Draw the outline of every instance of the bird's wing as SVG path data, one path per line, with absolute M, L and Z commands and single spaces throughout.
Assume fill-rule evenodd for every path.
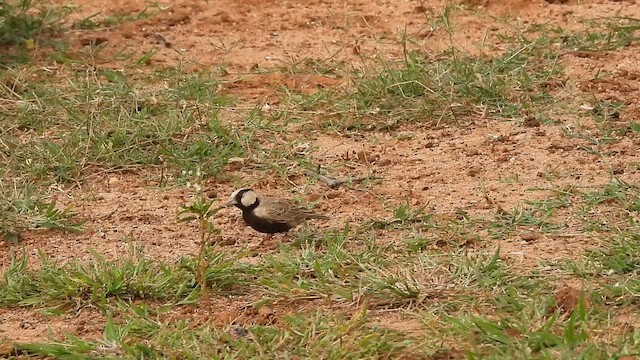
M 294 204 L 290 201 L 285 199 L 271 198 L 261 198 L 261 205 L 255 209 L 261 213 L 255 214 L 261 217 L 268 218 L 278 222 L 293 224 L 294 226 L 300 223 L 306 219 L 313 218 L 315 214 L 311 211 Z

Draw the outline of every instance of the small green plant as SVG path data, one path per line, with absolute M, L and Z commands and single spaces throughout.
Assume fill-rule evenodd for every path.
M 503 238 L 519 227 L 535 228 L 539 231 L 546 232 L 553 232 L 566 227 L 562 224 L 557 224 L 550 221 L 554 211 L 554 207 L 536 209 L 529 206 L 527 207 L 514 207 L 510 212 L 503 210 L 494 213 L 494 219 L 487 222 L 487 229 L 492 237 L 497 238 Z
M 596 19 L 590 19 L 583 21 L 587 30 L 582 32 L 570 33 L 565 33 L 561 28 L 553 31 L 560 34 L 561 44 L 563 47 L 571 49 L 575 51 L 610 51 L 629 46 L 637 41 L 638 37 L 637 32 L 640 28 L 640 20 L 632 18 L 618 17 L 605 17 Z
M 409 250 L 414 252 L 418 252 L 426 250 L 430 248 L 445 248 L 454 247 L 459 248 L 473 246 L 481 243 L 481 237 L 470 227 L 471 223 L 465 219 L 434 219 L 431 223 L 429 229 L 419 229 L 405 239 L 407 245 Z
M 26 13 L 30 7 L 30 1 L 22 1 L 15 4 L 8 4 L 3 1 L 0 5 L 0 44 L 18 44 L 28 39 L 33 35 L 40 31 L 43 25 L 42 19 L 30 16 Z
M 109 16 L 105 16 L 99 12 L 90 15 L 82 19 L 75 21 L 72 27 L 78 29 L 91 30 L 103 27 L 106 28 L 116 26 L 122 23 L 144 19 L 146 19 L 154 15 L 160 11 L 160 6 L 154 3 L 146 2 L 147 6 L 140 12 L 128 13 L 119 13 Z
M 368 227 L 380 229 L 385 228 L 397 228 L 409 224 L 420 224 L 427 226 L 432 224 L 432 215 L 428 214 L 424 214 L 427 204 L 419 207 L 420 208 L 412 209 L 408 201 L 406 201 L 399 205 L 393 212 L 393 217 L 390 219 L 382 219 L 384 220 L 373 219 L 369 221 Z
M 613 178 L 610 183 L 602 188 L 595 191 L 587 192 L 583 194 L 584 199 L 589 205 L 610 204 L 622 204 L 625 208 L 629 207 L 629 211 L 634 207 L 634 203 L 640 199 L 640 186 L 634 184 L 630 184 L 618 178 Z
M 200 196 L 194 203 L 181 209 L 178 214 L 179 222 L 184 223 L 197 220 L 200 230 L 200 245 L 196 260 L 196 275 L 200 286 L 205 295 L 207 292 L 207 267 L 204 260 L 205 253 L 213 235 L 221 232 L 210 220 L 219 210 L 223 208 L 222 206 L 214 208 L 211 207 L 216 200 L 207 200 Z
M 63 8 L 57 9 L 46 6 L 42 0 L 19 0 L 17 1 L 0 1 L 0 45 L 14 45 L 26 43 L 27 44 L 33 44 L 34 38 L 46 31 L 53 30 L 60 24 L 61 18 L 65 13 Z

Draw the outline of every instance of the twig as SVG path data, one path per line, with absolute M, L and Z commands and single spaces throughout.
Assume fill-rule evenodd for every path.
M 310 170 L 305 169 L 304 172 L 306 175 L 314 177 L 323 182 L 327 184 L 329 188 L 335 189 L 346 183 L 363 182 L 361 181 L 380 179 L 380 177 L 373 175 L 362 177 L 351 177 L 343 179 L 339 179 L 323 175 Z

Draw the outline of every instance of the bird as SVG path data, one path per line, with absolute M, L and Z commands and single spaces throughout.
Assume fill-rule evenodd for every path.
M 272 235 L 278 233 L 285 233 L 306 221 L 311 219 L 328 220 L 329 217 L 315 213 L 286 199 L 259 196 L 255 191 L 250 188 L 240 188 L 232 193 L 225 205 L 238 207 L 242 212 L 243 219 L 247 225 L 259 232 Z

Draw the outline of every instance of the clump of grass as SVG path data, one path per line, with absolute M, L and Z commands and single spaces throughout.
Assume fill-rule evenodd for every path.
M 357 291 L 359 275 L 365 268 L 368 261 L 379 261 L 373 256 L 378 249 L 367 249 L 351 253 L 347 252 L 347 242 L 349 238 L 350 228 L 348 225 L 341 231 L 326 232 L 321 240 L 301 242 L 308 239 L 299 239 L 295 245 L 303 248 L 299 250 L 293 249 L 284 249 L 280 254 L 266 257 L 263 264 L 256 268 L 256 281 L 269 296 L 265 296 L 262 302 L 302 299 L 315 299 L 327 298 L 339 301 L 352 301 Z
M 106 28 L 115 26 L 123 22 L 134 21 L 151 17 L 160 11 L 160 6 L 156 3 L 147 2 L 145 8 L 138 12 L 132 13 L 116 13 L 110 16 L 100 16 L 102 13 L 95 13 L 82 19 L 78 20 L 73 23 L 72 28 L 79 29 L 91 30 L 104 27 Z
M 14 258 L 0 285 L 3 295 L 0 299 L 0 304 L 4 306 L 11 305 L 32 306 L 53 305 L 69 303 L 80 303 L 91 304 L 102 307 L 114 298 L 128 300 L 149 298 L 161 299 L 176 298 L 181 300 L 193 290 L 192 282 L 193 278 L 185 271 L 166 266 L 156 261 L 144 258 L 141 254 L 123 261 L 107 261 L 95 252 L 95 260 L 84 264 L 75 261 L 63 266 L 59 266 L 43 257 L 41 267 L 35 271 L 27 270 L 28 262 L 26 258 Z
M 86 175 L 124 169 L 159 168 L 175 174 L 201 169 L 203 176 L 219 174 L 229 158 L 241 156 L 243 152 L 243 141 L 252 134 L 244 132 L 241 137 L 222 124 L 218 116 L 221 105 L 229 104 L 230 99 L 215 94 L 216 79 L 206 74 L 189 75 L 163 74 L 144 80 L 136 79 L 124 72 L 96 70 L 85 77 L 75 74 L 68 76 L 62 87 L 58 77 L 41 74 L 27 84 L 16 71 L 10 76 L 17 84 L 14 90 L 0 86 L 0 93 L 19 105 L 10 109 L 6 131 L 0 133 L 0 138 L 11 150 L 0 150 L 0 158 L 6 159 L 5 176 L 26 178 L 35 181 L 73 182 L 84 180 Z M 167 88 L 156 88 L 157 83 L 169 82 Z
M 48 6 L 44 1 L 36 0 L 18 0 L 16 1 L 4 1 L 0 2 L 0 45 L 10 45 L 23 44 L 27 41 L 33 43 L 34 39 L 45 32 L 55 30 L 60 24 L 62 17 L 67 13 L 63 7 L 55 8 Z
M 553 65 L 532 42 L 507 51 L 502 55 L 489 60 L 460 53 L 456 50 L 445 60 L 433 62 L 416 51 L 405 51 L 402 67 L 396 68 L 388 65 L 377 77 L 356 83 L 355 102 L 365 109 L 378 108 L 385 113 L 392 112 L 399 108 L 420 110 L 424 117 L 430 117 L 438 119 L 455 119 L 481 109 L 494 116 L 509 118 L 520 115 L 520 111 L 532 106 L 536 103 L 551 101 L 551 97 L 542 90 L 541 84 L 557 72 Z
M 413 209 L 407 200 L 399 205 L 394 209 L 392 218 L 388 219 L 372 219 L 364 226 L 366 227 L 378 229 L 389 228 L 403 228 L 409 225 L 416 224 L 422 227 L 428 227 L 435 226 L 431 214 L 425 214 L 427 204 Z
M 470 344 L 468 355 L 473 358 L 484 355 L 484 348 L 492 347 L 491 358 L 506 358 L 523 359 L 530 358 L 533 353 L 538 354 L 537 358 L 547 358 L 553 354 L 562 354 L 561 358 L 576 354 L 593 354 L 593 344 L 589 344 L 590 331 L 592 330 L 589 325 L 595 320 L 585 306 L 585 301 L 581 298 L 578 304 L 569 316 L 563 316 L 560 312 L 554 313 L 547 312 L 547 301 L 525 301 L 523 311 L 515 316 L 508 318 L 495 319 L 490 316 L 476 315 L 469 315 L 457 317 L 449 317 L 445 320 L 449 325 L 447 331 L 458 338 L 462 338 Z
M 403 51 L 402 59 L 396 62 L 380 59 L 373 70 L 368 69 L 354 75 L 351 90 L 348 94 L 332 94 L 315 98 L 316 105 L 329 106 L 338 113 L 342 111 L 349 113 L 350 117 L 357 115 L 358 119 L 346 121 L 342 126 L 370 129 L 362 119 L 374 119 L 380 122 L 372 128 L 378 130 L 388 130 L 403 122 L 416 122 L 433 123 L 466 121 L 471 115 L 504 119 L 513 119 L 542 109 L 556 101 L 547 85 L 560 75 L 562 69 L 558 61 L 558 55 L 548 47 L 548 39 L 542 35 L 531 40 L 520 38 L 501 53 L 496 55 L 467 53 L 453 46 L 435 58 L 409 48 L 409 40 L 402 38 L 400 45 Z M 538 111 L 539 117 L 544 118 L 544 114 Z
M 318 311 L 311 314 L 293 314 L 282 317 L 281 326 L 249 325 L 226 329 L 209 324 L 195 325 L 187 320 L 169 321 L 159 321 L 153 318 L 127 318 L 120 323 L 109 317 L 101 339 L 86 340 L 73 336 L 55 342 L 34 344 L 18 344 L 14 349 L 23 355 L 57 357 L 116 357 L 122 359 L 157 358 L 186 358 L 190 359 L 219 358 L 312 358 L 335 359 L 398 358 L 403 355 L 411 359 L 420 354 L 419 344 L 399 333 L 374 326 L 370 322 L 366 312 L 362 311 L 351 316 L 327 314 Z
M 202 262 L 207 262 L 206 283 L 214 285 L 222 291 L 230 290 L 233 285 L 250 285 L 249 279 L 244 279 L 245 271 L 228 260 L 229 254 L 221 252 L 213 256 L 204 255 L 200 262 L 195 261 L 195 257 L 186 257 L 174 264 L 165 264 L 160 261 L 146 257 L 140 248 L 134 247 L 126 258 L 114 260 L 108 260 L 93 251 L 94 259 L 88 262 L 74 261 L 61 265 L 41 255 L 41 261 L 37 270 L 32 270 L 26 257 L 14 256 L 9 266 L 0 280 L 0 306 L 43 306 L 54 307 L 71 304 L 92 305 L 102 309 L 108 309 L 110 305 L 118 301 L 153 300 L 187 303 L 194 301 L 200 296 L 199 288 L 198 267 Z
M 492 237 L 497 238 L 503 238 L 516 229 L 524 227 L 536 229 L 541 232 L 555 232 L 565 227 L 565 225 L 555 223 L 550 221 L 553 214 L 553 209 L 538 209 L 531 207 L 516 207 L 509 211 L 503 210 L 494 213 L 494 219 L 488 221 L 488 225 L 487 229 Z
M 638 32 L 640 29 L 640 19 L 636 19 L 627 17 L 604 17 L 600 18 L 583 20 L 586 30 L 581 32 L 565 33 L 561 28 L 554 31 L 561 34 L 562 44 L 565 47 L 577 51 L 608 51 L 615 50 L 619 48 L 629 46 L 639 39 Z
M 11 183 L 6 181 L 0 180 L 0 235 L 4 240 L 16 243 L 19 241 L 21 233 L 28 230 L 49 229 L 61 229 L 78 231 L 82 229 L 82 222 L 78 221 L 72 219 L 73 214 L 71 206 L 61 209 L 58 208 L 55 201 L 47 201 L 44 195 L 40 194 L 30 183 L 16 181 Z

